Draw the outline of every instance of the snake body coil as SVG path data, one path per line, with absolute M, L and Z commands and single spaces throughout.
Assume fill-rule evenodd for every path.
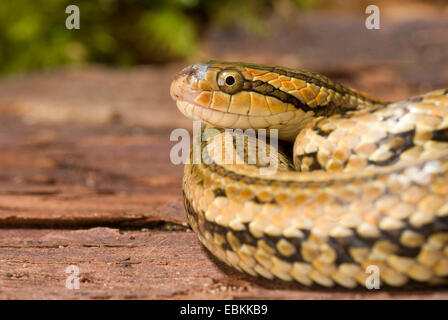
M 393 104 L 342 86 L 321 75 L 306 71 L 252 64 L 213 62 L 196 64 L 184 69 L 172 83 L 171 94 L 183 114 L 192 119 L 200 119 L 208 124 L 204 129 L 215 129 L 215 134 L 205 137 L 202 143 L 202 162 L 194 162 L 192 153 L 190 163 L 185 165 L 183 193 L 189 222 L 201 241 L 216 257 L 241 271 L 270 279 L 294 280 L 305 286 L 318 285 L 328 287 L 340 286 L 351 288 L 365 285 L 370 265 L 378 268 L 381 280 L 389 286 L 400 287 L 415 283 L 443 286 L 448 282 L 448 89 L 440 90 Z M 250 154 L 229 162 L 219 161 L 224 153 L 239 154 L 242 150 L 250 153 L 249 136 L 240 150 L 233 135 L 230 144 L 222 143 L 228 132 L 217 128 L 252 129 L 276 129 L 282 142 L 276 156 L 271 152 L 278 169 L 274 174 L 266 175 L 259 172 L 267 165 L 248 161 Z

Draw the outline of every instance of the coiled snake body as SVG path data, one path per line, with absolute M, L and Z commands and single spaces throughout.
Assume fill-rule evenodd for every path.
M 376 266 L 382 282 L 390 286 L 401 287 L 415 283 L 446 286 L 448 279 L 448 88 L 392 104 L 342 86 L 319 74 L 300 70 L 251 64 L 217 62 L 213 61 L 185 68 L 171 84 L 171 94 L 181 112 L 191 119 L 199 119 L 209 124 L 203 128 L 277 129 L 281 142 L 278 153 L 269 152 L 279 168 L 275 173 L 267 175 L 259 172 L 267 164 L 249 163 L 247 154 L 242 161 L 222 162 L 217 148 L 236 154 L 241 151 L 234 142 L 227 144 L 222 142 L 228 133 L 222 129 L 202 139 L 202 161 L 195 163 L 193 153 L 184 171 L 183 194 L 189 222 L 201 241 L 216 257 L 239 270 L 255 276 L 297 282 L 306 286 L 318 285 L 328 287 L 340 286 L 350 288 L 365 286 L 369 266 Z M 249 151 L 247 139 L 243 151 Z

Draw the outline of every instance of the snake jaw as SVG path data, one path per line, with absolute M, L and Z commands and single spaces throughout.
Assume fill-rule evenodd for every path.
M 176 104 L 181 113 L 189 119 L 194 120 L 202 120 L 198 113 L 198 111 L 200 107 L 186 101 L 180 100 L 176 100 Z

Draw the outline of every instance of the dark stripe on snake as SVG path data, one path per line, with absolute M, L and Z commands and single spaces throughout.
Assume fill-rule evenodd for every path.
M 395 146 L 389 149 L 392 153 L 392 154 L 388 159 L 377 161 L 368 160 L 368 163 L 378 166 L 384 166 L 391 165 L 398 161 L 401 154 L 405 151 L 413 147 L 414 145 L 413 139 L 415 135 L 415 129 L 409 131 L 403 132 L 396 134 L 392 134 L 388 133 L 386 137 L 382 139 L 377 142 L 378 147 L 394 138 L 403 138 L 403 143 L 397 146 Z
M 377 100 L 366 97 L 339 84 L 334 82 L 328 78 L 320 74 L 302 70 L 294 69 L 287 69 L 282 67 L 274 66 L 260 65 L 245 63 L 233 63 L 233 64 L 254 69 L 272 72 L 292 78 L 294 78 L 308 82 L 324 88 L 332 90 L 343 95 L 347 94 L 355 96 L 369 102 L 374 103 L 378 103 Z M 211 61 L 208 63 L 213 63 L 218 61 Z
M 444 128 L 444 129 L 437 130 L 432 132 L 432 138 L 431 140 L 439 142 L 448 142 L 448 128 Z

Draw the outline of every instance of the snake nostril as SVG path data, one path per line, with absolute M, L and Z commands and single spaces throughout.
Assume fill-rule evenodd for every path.
M 183 69 L 182 70 L 179 74 L 180 76 L 183 75 L 188 75 L 186 76 L 193 74 L 195 70 L 194 69 L 192 65 L 189 66 Z

